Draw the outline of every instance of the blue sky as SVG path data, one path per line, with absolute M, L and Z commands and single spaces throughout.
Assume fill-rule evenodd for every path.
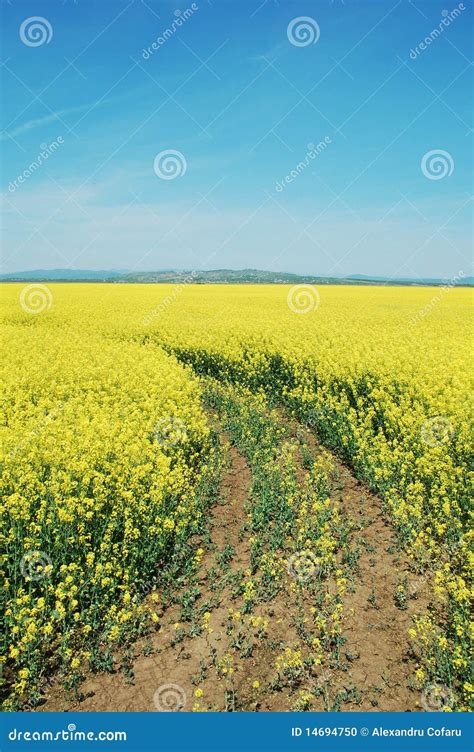
M 2 125 L 3 271 L 40 268 L 153 269 L 255 268 L 329 275 L 358 273 L 413 277 L 470 275 L 472 219 L 472 42 L 472 2 L 367 0 L 200 0 L 196 2 L 155 0 L 62 0 L 2 1 Z M 154 168 L 156 155 L 169 150 L 178 152 L 175 179 L 164 179 Z M 39 37 L 27 37 L 31 17 L 41 17 Z M 51 153 L 32 169 L 46 143 Z M 325 141 L 318 154 L 308 147 Z

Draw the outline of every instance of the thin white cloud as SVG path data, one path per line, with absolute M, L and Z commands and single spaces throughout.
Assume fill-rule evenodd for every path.
M 10 137 L 15 137 L 21 134 L 39 127 L 43 126 L 60 119 L 65 115 L 75 112 L 81 112 L 89 109 L 101 103 L 100 101 L 93 103 L 89 103 L 53 112 L 43 117 L 30 120 L 18 126 L 12 130 L 4 131 L 0 135 L 0 140 L 5 140 Z

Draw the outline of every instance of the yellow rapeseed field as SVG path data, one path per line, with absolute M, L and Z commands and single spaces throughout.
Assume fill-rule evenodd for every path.
M 8 709 L 20 706 L 48 672 L 57 671 L 65 678 L 86 667 L 101 668 L 96 649 L 101 639 L 121 643 L 141 633 L 147 621 L 158 620 L 148 599 L 156 573 L 183 552 L 204 511 L 199 489 L 203 477 L 213 466 L 215 451 L 201 397 L 201 377 L 209 376 L 254 391 L 262 390 L 315 432 L 319 440 L 351 465 L 356 475 L 377 491 L 415 571 L 427 574 L 433 589 L 433 607 L 399 639 L 411 641 L 418 660 L 416 679 L 420 687 L 433 680 L 454 689 L 457 700 L 451 709 L 467 708 L 473 688 L 468 681 L 469 639 L 470 416 L 472 333 L 472 292 L 466 289 L 341 286 L 321 287 L 86 284 L 4 284 L 1 299 L 3 328 L 1 457 L 2 467 L 2 572 L 6 620 L 2 671 Z

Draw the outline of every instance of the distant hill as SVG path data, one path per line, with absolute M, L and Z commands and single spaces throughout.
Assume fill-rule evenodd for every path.
M 453 281 L 449 279 L 427 278 L 416 279 L 410 278 L 398 278 L 395 280 L 390 280 L 384 277 L 363 275 L 359 274 L 354 274 L 347 277 L 346 279 L 360 282 L 379 283 L 384 284 L 385 283 L 416 285 L 445 285 L 450 283 L 456 286 L 472 286 L 474 283 L 474 277 L 463 277 L 462 279 Z
M 115 271 L 111 270 L 105 271 L 85 270 L 63 269 L 52 269 L 50 270 L 36 270 L 26 271 L 4 274 L 0 274 L 0 280 L 7 281 L 26 281 L 30 280 L 39 281 L 100 281 L 111 281 L 121 277 L 124 271 Z
M 124 275 L 122 281 L 126 282 L 165 283 L 193 282 L 197 284 L 293 284 L 302 283 L 335 284 L 341 283 L 339 278 L 305 276 L 283 272 L 274 272 L 252 269 L 235 270 L 217 269 L 219 270 L 191 271 L 167 271 L 132 273 Z
M 208 284 L 309 284 L 326 285 L 386 285 L 437 286 L 451 284 L 458 286 L 473 286 L 474 277 L 465 277 L 461 280 L 452 282 L 448 280 L 427 278 L 422 279 L 404 278 L 392 279 L 385 277 L 356 274 L 345 277 L 328 277 L 251 269 L 235 270 L 222 269 L 201 271 L 163 270 L 144 272 L 131 272 L 127 270 L 91 270 L 54 269 L 50 270 L 33 270 L 4 274 L 0 274 L 0 281 L 77 282 L 89 282 L 175 284 L 183 283 Z

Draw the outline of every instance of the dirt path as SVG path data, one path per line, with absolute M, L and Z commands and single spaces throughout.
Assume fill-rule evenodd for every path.
M 407 633 L 413 613 L 424 609 L 423 599 L 411 600 L 396 588 L 410 576 L 407 559 L 398 551 L 393 532 L 383 516 L 381 501 L 333 455 L 335 469 L 331 496 L 340 502 L 341 511 L 350 521 L 350 563 L 342 562 L 352 573 L 343 601 L 344 615 L 340 659 L 335 666 L 329 661 L 308 669 L 296 684 L 275 685 L 275 659 L 289 646 L 298 647 L 305 613 L 315 602 L 295 590 L 292 580 L 269 602 L 259 602 L 246 614 L 242 588 L 251 566 L 251 549 L 248 526 L 248 512 L 252 491 L 252 472 L 241 453 L 223 433 L 221 437 L 228 460 L 222 477 L 218 502 L 210 512 L 209 531 L 205 541 L 196 541 L 200 559 L 194 579 L 177 589 L 173 604 L 160 614 L 160 628 L 152 637 L 133 645 L 127 671 L 113 674 L 89 675 L 80 688 L 81 701 L 71 701 L 60 686 L 55 686 L 39 710 L 124 711 L 189 710 L 193 709 L 283 711 L 294 709 L 329 710 L 417 710 L 418 696 L 408 687 L 416 665 L 407 651 Z M 281 415 L 289 438 L 307 446 L 314 456 L 322 450 L 309 430 Z M 303 457 L 298 472 L 304 474 Z

